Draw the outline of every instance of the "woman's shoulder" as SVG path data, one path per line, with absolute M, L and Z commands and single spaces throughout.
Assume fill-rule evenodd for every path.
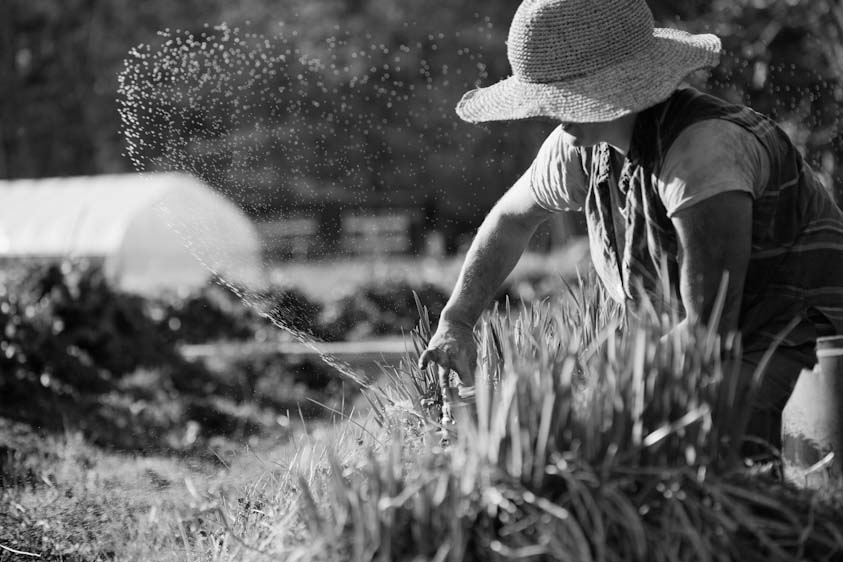
M 734 122 L 713 118 L 696 122 L 683 129 L 667 152 L 658 179 L 659 192 L 670 215 L 680 209 L 722 192 L 735 190 L 749 192 L 755 197 L 761 193 L 769 175 L 769 162 L 766 152 L 760 142 L 750 131 Z

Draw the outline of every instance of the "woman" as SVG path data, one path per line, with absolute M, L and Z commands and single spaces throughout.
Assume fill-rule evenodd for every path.
M 644 0 L 527 0 L 518 7 L 509 32 L 508 56 L 514 75 L 496 84 L 466 93 L 456 109 L 460 117 L 470 122 L 545 117 L 561 122 L 545 141 L 530 168 L 488 213 L 469 251 L 459 279 L 420 364 L 437 363 L 444 381 L 452 368 L 464 383 L 472 384 L 476 353 L 471 334 L 474 323 L 523 251 L 535 228 L 554 211 L 585 211 L 593 262 L 603 284 L 614 298 L 630 305 L 641 298 L 641 290 L 656 298 L 665 281 L 678 294 L 687 322 L 708 321 L 722 281 L 726 279 L 726 302 L 718 328 L 723 335 L 740 330 L 744 347 L 743 370 L 749 376 L 772 343 L 781 341 L 755 402 L 748 432 L 776 444 L 779 439 L 780 414 L 801 368 L 813 366 L 816 337 L 843 332 L 843 215 L 785 134 L 772 121 L 744 106 L 733 105 L 679 84 L 692 71 L 718 64 L 721 43 L 717 37 L 656 28 Z

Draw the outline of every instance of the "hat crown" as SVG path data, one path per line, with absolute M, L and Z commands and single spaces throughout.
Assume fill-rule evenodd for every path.
M 524 0 L 517 10 L 510 27 L 508 39 L 508 58 L 515 77 L 524 82 L 541 83 L 561 82 L 567 79 L 584 76 L 625 60 L 641 52 L 653 42 L 654 23 L 652 14 L 644 0 Z

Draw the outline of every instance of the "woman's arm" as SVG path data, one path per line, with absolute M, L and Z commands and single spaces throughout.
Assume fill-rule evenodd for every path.
M 423 369 L 431 362 L 438 364 L 443 370 L 455 370 L 464 384 L 472 385 L 476 360 L 476 352 L 473 336 L 473 326 L 507 276 L 512 270 L 522 254 L 537 227 L 552 214 L 537 204 L 530 186 L 529 174 L 524 174 L 495 205 L 481 225 L 471 245 L 451 296 L 443 311 L 436 331 L 430 341 L 427 349 L 420 358 L 420 364 Z
M 677 211 L 671 219 L 677 232 L 679 245 L 680 289 L 681 298 L 686 312 L 686 321 L 701 321 L 707 324 L 711 319 L 712 311 L 724 273 L 728 274 L 728 283 L 725 304 L 719 324 L 719 332 L 724 335 L 737 330 L 745 278 L 751 251 L 752 223 L 752 197 L 746 191 L 725 191 L 687 208 Z

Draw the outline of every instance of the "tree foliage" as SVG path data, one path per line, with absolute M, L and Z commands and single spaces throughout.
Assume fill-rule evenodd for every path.
M 201 152 L 193 170 L 257 216 L 332 199 L 346 205 L 418 205 L 433 201 L 445 218 L 474 224 L 529 163 L 550 124 L 538 122 L 504 123 L 479 127 L 459 122 L 452 109 L 464 91 L 505 77 L 510 71 L 505 52 L 506 29 L 518 3 L 513 0 L 497 0 L 481 3 L 335 0 L 276 2 L 249 0 L 232 4 L 217 1 L 145 2 L 78 0 L 63 2 L 8 0 L 0 10 L 0 177 L 12 178 L 124 171 L 131 169 L 118 117 L 118 74 L 131 62 L 130 49 L 143 43 L 160 49 L 167 37 L 209 34 L 221 22 L 253 39 L 270 38 L 275 54 L 290 52 L 266 87 L 272 88 L 249 115 L 274 124 L 262 138 L 243 118 L 233 129 L 231 107 L 213 105 L 211 97 L 191 100 L 180 108 L 202 118 L 179 130 L 195 153 Z M 649 1 L 659 23 L 695 31 L 710 31 L 722 36 L 727 55 L 705 85 L 721 95 L 750 104 L 780 121 L 829 182 L 843 185 L 839 165 L 843 144 L 839 123 L 841 101 L 843 9 L 835 0 L 796 3 L 785 0 Z M 208 123 L 221 122 L 224 133 L 209 139 Z M 238 158 L 244 143 L 250 143 L 252 159 Z

